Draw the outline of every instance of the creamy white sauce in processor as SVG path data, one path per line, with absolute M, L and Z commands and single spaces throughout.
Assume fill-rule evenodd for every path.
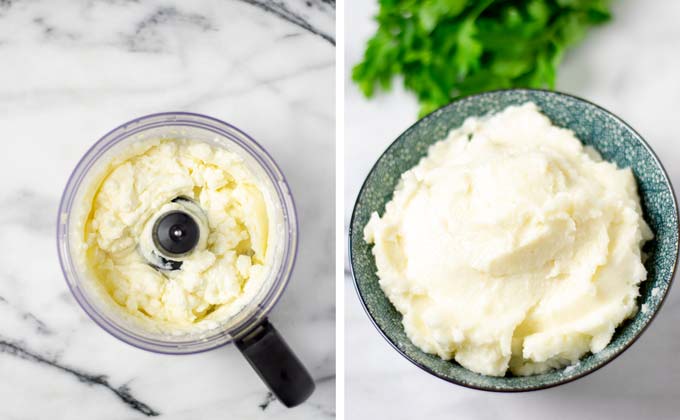
M 239 154 L 202 142 L 182 139 L 155 139 L 134 142 L 121 150 L 89 179 L 89 190 L 78 203 L 74 252 L 76 260 L 113 306 L 145 325 L 167 331 L 193 331 L 212 328 L 234 315 L 250 302 L 264 284 L 274 264 L 274 251 L 280 239 L 281 221 L 277 218 L 271 189 L 251 171 Z M 161 215 L 173 210 L 182 210 L 194 216 L 200 227 L 200 238 L 194 250 L 179 258 L 182 266 L 176 270 L 159 268 L 152 255 L 154 244 L 150 233 L 155 219 Z
M 417 166 L 404 173 L 382 217 L 374 213 L 365 230 L 365 241 L 372 243 L 380 284 L 389 299 L 402 314 L 405 331 L 415 346 L 446 359 L 452 358 L 471 371 L 494 376 L 504 376 L 508 370 L 517 375 L 529 375 L 572 364 L 588 352 L 598 353 L 609 343 L 616 327 L 636 312 L 639 283 L 647 277 L 640 248 L 654 236 L 643 219 L 633 172 L 602 160 L 594 148 L 584 147 L 571 131 L 553 126 L 532 102 L 483 118 L 469 118 L 445 139 L 434 144 Z

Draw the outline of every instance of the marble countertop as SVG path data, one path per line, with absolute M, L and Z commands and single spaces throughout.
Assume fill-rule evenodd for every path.
M 345 276 L 346 314 L 345 324 L 346 414 L 348 419 L 388 418 L 393 419 L 546 419 L 680 419 L 680 330 L 680 287 L 674 287 L 659 315 L 637 343 L 609 365 L 583 379 L 549 390 L 519 394 L 498 394 L 471 390 L 453 385 L 429 375 L 402 358 L 376 331 L 361 307 L 350 278 Z M 659 154 L 677 190 L 680 185 L 680 142 L 677 125 L 680 108 L 680 82 L 677 76 L 680 66 L 677 43 L 680 38 L 680 3 L 661 0 L 646 1 L 620 0 L 613 2 L 615 19 L 609 24 L 593 30 L 582 44 L 568 54 L 560 72 L 557 89 L 587 98 L 616 113 L 639 131 Z M 349 80 L 351 66 L 360 60 L 365 42 L 375 29 L 370 17 L 377 11 L 376 1 L 348 0 L 345 6 L 346 14 L 345 167 L 345 227 L 349 221 L 351 209 L 361 184 L 374 162 L 391 141 L 415 121 L 418 109 L 413 97 L 399 89 L 367 102 Z
M 198 2 L 165 1 L 85 0 L 54 2 L 43 0 L 0 0 L 0 128 L 3 137 L 0 158 L 0 229 L 3 241 L 0 253 L 0 419 L 137 419 L 157 414 L 166 419 L 250 418 L 319 419 L 335 417 L 334 227 L 335 41 L 335 0 L 218 0 Z M 165 356 L 138 350 L 115 339 L 95 325 L 73 299 L 64 282 L 56 255 L 55 228 L 58 202 L 70 172 L 88 147 L 110 129 L 137 116 L 168 110 L 201 112 L 227 121 L 249 133 L 271 152 L 288 178 L 298 206 L 301 240 L 297 264 L 289 287 L 270 318 L 311 371 L 318 390 L 303 406 L 288 410 L 274 399 L 233 345 L 192 356 Z M 300 150 L 315 159 L 301 159 Z

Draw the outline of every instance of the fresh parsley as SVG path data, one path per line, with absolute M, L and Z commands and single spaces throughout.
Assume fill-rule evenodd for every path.
M 395 76 L 402 76 L 405 87 L 416 94 L 421 106 L 421 116 L 449 103 L 455 97 L 496 89 L 518 87 L 554 88 L 557 69 L 566 49 L 582 38 L 589 27 L 606 22 L 610 17 L 608 0 L 380 0 L 380 10 L 376 17 L 379 27 L 368 43 L 362 61 L 354 67 L 352 77 L 367 97 L 374 96 L 376 86 L 388 91 Z

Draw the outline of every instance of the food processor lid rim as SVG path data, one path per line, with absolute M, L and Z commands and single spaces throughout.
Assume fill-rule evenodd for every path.
M 299 238 L 299 227 L 297 221 L 297 209 L 288 183 L 282 171 L 268 152 L 250 136 L 239 128 L 218 119 L 201 114 L 186 112 L 162 112 L 139 117 L 117 126 L 104 135 L 85 152 L 70 175 L 60 201 L 57 225 L 57 236 L 58 254 L 63 274 L 72 293 L 85 312 L 103 329 L 117 338 L 138 348 L 154 352 L 176 354 L 193 354 L 213 349 L 229 343 L 255 326 L 266 317 L 286 289 L 296 261 Z M 70 253 L 67 228 L 68 218 L 63 217 L 65 209 L 71 207 L 83 178 L 100 157 L 118 143 L 136 134 L 150 129 L 168 126 L 187 126 L 208 130 L 234 141 L 245 149 L 257 162 L 271 180 L 281 205 L 288 241 L 284 243 L 284 252 L 279 269 L 276 273 L 274 283 L 262 300 L 258 303 L 251 316 L 227 330 L 223 330 L 211 336 L 198 340 L 167 342 L 140 336 L 124 329 L 94 308 L 77 284 L 73 284 L 68 280 L 74 266 Z M 171 119 L 178 116 L 190 117 L 194 119 Z M 129 125 L 141 124 L 130 131 Z M 231 131 L 224 130 L 220 125 L 224 126 Z

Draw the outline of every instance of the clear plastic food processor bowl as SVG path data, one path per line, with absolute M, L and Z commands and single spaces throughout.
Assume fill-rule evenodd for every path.
M 256 371 L 274 393 L 286 406 L 293 406 L 302 402 L 313 392 L 314 386 L 312 379 L 282 338 L 265 318 L 283 293 L 294 265 L 298 240 L 298 229 L 294 202 L 283 174 L 269 154 L 255 141 L 238 128 L 216 119 L 198 114 L 178 112 L 153 114 L 133 120 L 114 129 L 94 144 L 84 155 L 69 178 L 60 203 L 57 230 L 58 254 L 65 278 L 75 298 L 89 316 L 102 328 L 119 339 L 135 347 L 155 352 L 171 354 L 188 354 L 209 350 L 234 341 Z M 193 332 L 171 333 L 145 328 L 129 316 L 96 286 L 97 279 L 90 278 L 74 259 L 74 235 L 78 235 L 78 206 L 94 176 L 120 149 L 138 141 L 156 138 L 188 139 L 206 142 L 238 154 L 250 169 L 270 190 L 279 220 L 276 234 L 282 236 L 274 250 L 275 258 L 268 277 L 254 299 L 232 317 L 213 328 Z

